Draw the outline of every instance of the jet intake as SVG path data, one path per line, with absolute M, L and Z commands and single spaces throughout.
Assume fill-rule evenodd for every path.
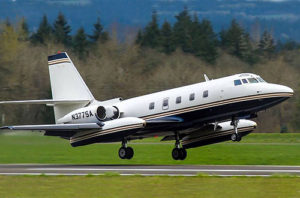
M 114 119 L 118 119 L 120 116 L 120 112 L 118 108 L 114 106 L 100 106 L 98 107 L 96 112 L 99 119 L 101 120 Z

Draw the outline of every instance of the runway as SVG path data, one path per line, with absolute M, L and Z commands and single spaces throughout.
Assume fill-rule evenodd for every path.
M 296 175 L 300 176 L 300 166 L 231 166 L 193 165 L 162 165 L 164 166 L 150 165 L 57 165 L 25 164 L 2 164 L 0 167 L 0 175 L 39 175 L 43 174 L 48 175 L 86 175 L 90 174 L 99 175 L 111 173 L 117 173 L 121 175 L 142 175 L 147 176 L 158 175 L 181 176 L 195 176 L 199 174 L 215 175 L 222 176 L 270 176 L 276 174 L 283 174 Z

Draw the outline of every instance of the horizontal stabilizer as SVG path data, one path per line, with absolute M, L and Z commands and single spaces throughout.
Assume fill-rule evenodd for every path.
M 73 131 L 80 130 L 97 129 L 101 129 L 103 125 L 103 123 L 84 123 L 80 124 L 58 124 L 40 125 L 25 125 L 9 126 L 5 126 L 0 128 L 0 129 L 5 130 L 5 129 L 16 130 L 26 130 L 35 131 L 33 130 L 42 131 L 49 131 L 47 130 L 56 131 L 68 131 L 72 130 Z
M 46 99 L 44 100 L 31 100 L 15 101 L 0 101 L 0 104 L 74 104 L 87 103 L 91 101 L 89 100 L 63 100 L 65 99 L 59 100 Z

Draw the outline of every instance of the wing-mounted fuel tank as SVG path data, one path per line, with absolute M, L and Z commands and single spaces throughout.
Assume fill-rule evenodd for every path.
M 231 139 L 231 135 L 235 133 L 234 128 L 231 124 L 231 120 L 226 122 L 218 123 L 218 127 L 214 127 L 212 124 L 211 127 L 206 127 L 205 129 L 201 129 L 190 134 L 186 136 L 182 139 L 182 146 L 185 148 L 192 148 L 211 144 L 226 141 Z M 255 129 L 257 125 L 254 121 L 241 119 L 238 124 L 238 131 L 241 136 L 245 136 L 251 132 Z
M 100 105 L 92 105 L 90 106 L 81 108 L 73 111 L 69 113 L 60 119 L 59 118 L 58 123 L 95 123 L 101 121 L 105 121 L 117 119 L 119 118 L 121 114 L 119 109 L 117 108 L 119 107 L 109 105 L 105 106 Z

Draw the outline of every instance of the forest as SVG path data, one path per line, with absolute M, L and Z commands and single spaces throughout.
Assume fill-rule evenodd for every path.
M 203 73 L 213 79 L 242 72 L 259 74 L 266 82 L 283 84 L 293 88 L 295 92 L 294 97 L 277 106 L 260 113 L 256 120 L 259 126 L 256 132 L 298 132 L 300 128 L 300 99 L 299 95 L 300 83 L 300 58 L 299 54 L 300 46 L 297 42 L 290 40 L 284 42 L 276 40 L 272 35 L 272 30 L 261 30 L 258 23 L 249 31 L 237 20 L 232 20 L 229 27 L 216 33 L 210 21 L 206 19 L 200 19 L 185 8 L 175 17 L 176 21 L 173 25 L 166 21 L 160 25 L 157 20 L 159 16 L 154 10 L 148 24 L 137 31 L 126 33 L 114 26 L 109 29 L 104 29 L 99 18 L 95 20 L 92 34 L 87 34 L 83 28 L 73 31 L 63 13 L 59 13 L 55 21 L 50 24 L 46 15 L 42 17 L 38 29 L 30 32 L 25 18 L 21 18 L 18 22 L 13 23 L 8 19 L 0 21 L 0 100 L 51 99 L 51 92 L 47 62 L 47 56 L 62 51 L 67 52 L 94 95 L 99 100 L 105 100 L 117 97 L 128 98 L 176 87 L 204 81 Z M 31 124 L 54 123 L 52 108 L 41 105 L 2 105 L 0 109 L 0 125 L 19 124 Z

